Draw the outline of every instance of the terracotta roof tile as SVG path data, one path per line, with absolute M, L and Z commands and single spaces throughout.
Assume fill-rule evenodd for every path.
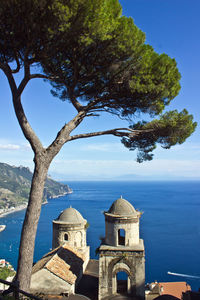
M 45 267 L 51 272 L 62 279 L 72 284 L 76 281 L 77 276 L 70 271 L 70 265 L 68 264 L 56 254 L 46 265 Z
M 182 292 L 190 291 L 191 289 L 190 285 L 189 285 L 185 282 L 159 282 L 159 286 L 161 289 L 161 295 L 167 294 L 172 295 L 180 299 L 182 298 Z
M 54 256 L 58 249 L 57 247 L 56 249 L 55 249 L 50 252 L 46 254 L 33 266 L 32 270 L 32 274 L 36 273 L 37 272 L 43 268 L 50 259 Z
M 33 274 L 38 271 L 44 268 L 45 268 L 60 278 L 66 281 L 71 284 L 75 283 L 76 280 L 79 275 L 81 270 L 82 270 L 82 266 L 85 259 L 85 256 L 73 248 L 72 248 L 66 244 L 64 245 L 59 247 L 48 253 L 39 261 L 33 266 L 32 273 Z

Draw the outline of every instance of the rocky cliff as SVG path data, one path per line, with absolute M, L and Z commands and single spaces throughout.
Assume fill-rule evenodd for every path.
M 30 189 L 31 185 L 32 173 L 28 168 L 22 166 L 18 167 L 9 165 L 5 163 L 0 163 L 0 209 L 5 208 L 16 207 L 23 204 L 27 204 Z M 72 192 L 68 185 L 57 182 L 49 177 L 48 177 L 45 184 L 43 201 L 46 201 L 47 198 L 51 198 L 66 194 Z

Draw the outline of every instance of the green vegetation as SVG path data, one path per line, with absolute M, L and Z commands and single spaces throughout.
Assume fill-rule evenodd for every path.
M 20 166 L 20 167 L 11 166 L 4 163 L 0 163 L 0 209 L 5 208 L 15 207 L 27 203 L 29 195 L 31 185 L 32 175 L 33 175 L 29 169 L 25 167 Z M 70 188 L 66 185 L 57 182 L 48 177 L 46 180 L 44 191 L 43 200 L 44 202 L 48 198 L 54 197 L 60 195 L 70 192 Z
M 85 229 L 88 229 L 90 225 L 88 222 L 85 224 Z
M 16 272 L 13 270 L 12 270 L 6 266 L 4 267 L 0 267 L 0 279 L 6 280 L 8 278 L 6 277 L 14 276 Z
M 46 178 L 50 164 L 66 143 L 74 140 L 104 135 L 111 135 L 122 138 L 124 145 L 132 150 L 138 150 L 138 162 L 152 159 L 152 152 L 159 143 L 166 148 L 182 143 L 194 132 L 196 125 L 192 116 L 185 110 L 178 114 L 177 110 L 161 115 L 173 99 L 178 95 L 180 88 L 180 74 L 177 68 L 176 61 L 165 54 L 157 54 L 152 47 L 145 42 L 145 35 L 134 23 L 133 19 L 123 16 L 121 6 L 118 0 L 17 0 L 0 0 L 0 68 L 7 80 L 10 88 L 13 106 L 20 126 L 34 153 L 34 162 L 35 166 L 32 178 L 32 186 L 22 231 L 20 244 L 17 277 L 21 289 L 28 291 L 30 282 L 36 232 L 39 219 Z M 30 124 L 23 105 L 22 97 L 24 90 L 33 79 L 44 79 L 52 84 L 52 94 L 58 97 L 73 107 L 73 113 L 62 127 L 53 141 L 45 148 Z M 110 128 L 102 130 L 101 125 L 99 131 L 84 132 L 76 130 L 81 123 L 89 118 L 93 118 L 105 112 L 129 121 L 130 128 Z M 26 194 L 26 185 L 23 191 L 18 193 Z M 139 117 L 140 122 L 134 121 Z

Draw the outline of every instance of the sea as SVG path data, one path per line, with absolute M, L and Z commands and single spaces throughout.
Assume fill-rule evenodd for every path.
M 103 212 L 108 210 L 113 202 L 121 196 L 130 202 L 134 207 L 142 212 L 140 223 L 140 237 L 144 240 L 145 248 L 146 283 L 152 282 L 156 280 L 160 282 L 177 281 L 185 281 L 192 286 L 193 291 L 200 289 L 200 182 L 194 181 L 185 181 L 179 182 L 175 181 L 145 182 L 118 181 L 112 182 L 94 181 L 80 182 L 66 182 L 73 189 L 73 193 L 54 199 L 48 199 L 48 204 L 42 206 L 42 210 L 37 233 L 34 258 L 35 262 L 40 259 L 43 255 L 51 250 L 52 244 L 52 220 L 56 219 L 62 211 L 70 206 L 76 208 L 89 223 L 89 227 L 87 233 L 87 242 L 91 250 L 91 258 L 98 259 L 95 253 L 96 248 L 100 245 L 100 238 L 105 235 L 105 222 Z M 25 211 L 23 210 L 8 215 L 0 219 L 0 223 L 6 225 L 6 229 L 0 233 L 0 258 L 4 258 L 12 264 L 16 270 L 18 254 L 20 234 Z

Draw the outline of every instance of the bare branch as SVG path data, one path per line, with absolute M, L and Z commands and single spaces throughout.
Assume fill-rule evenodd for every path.
M 96 104 L 100 102 L 100 99 L 96 98 L 96 99 L 90 102 L 85 108 L 88 112 L 89 111 L 93 109 L 95 107 L 96 109 Z
M 64 144 L 70 140 L 71 140 L 70 134 L 83 120 L 86 115 L 86 112 L 82 111 L 81 111 L 70 121 L 62 127 L 62 128 L 58 133 L 55 139 L 46 149 L 47 153 L 48 153 L 49 159 L 52 159 L 60 150 Z
M 72 104 L 78 112 L 85 110 L 85 107 L 82 105 L 80 103 L 73 95 L 73 91 L 72 93 L 68 88 L 69 92 L 70 99 Z
M 100 115 L 96 113 L 89 113 L 85 116 L 88 117 L 92 117 L 90 116 L 95 117 L 99 117 Z
M 111 98 L 107 96 L 109 95 L 105 95 L 100 98 L 96 98 L 92 101 L 86 106 L 85 105 L 85 110 L 90 111 L 92 111 L 94 108 L 95 112 L 97 109 L 102 109 L 102 111 L 105 111 L 106 102 L 108 105 L 108 101 L 112 100 L 110 99 Z
M 40 78 L 45 79 L 49 79 L 49 77 L 43 74 L 37 73 L 35 74 L 30 74 L 30 79 Z
M 16 68 L 12 70 L 13 75 L 14 74 L 19 72 L 20 70 L 20 64 L 17 54 L 15 55 L 16 67 Z
M 24 77 L 18 87 L 18 96 L 22 96 L 21 95 L 23 91 L 30 79 L 30 67 L 27 63 L 24 68 Z
M 114 128 L 116 129 L 111 129 L 109 130 L 96 132 L 81 134 L 75 135 L 70 137 L 69 141 L 75 140 L 77 139 L 93 137 L 97 136 L 106 135 L 113 135 L 118 137 L 122 137 L 126 136 L 132 138 L 136 136 L 141 134 L 141 133 L 153 131 L 153 129 L 143 130 L 133 130 L 129 128 Z
M 23 91 L 30 79 L 29 77 L 24 77 L 20 84 L 18 88 L 18 96 L 22 96 L 21 95 Z
M 12 94 L 14 94 L 16 92 L 17 88 L 12 72 L 12 71 L 9 65 L 7 64 L 9 63 L 1 63 L 0 61 L 0 69 L 2 69 L 2 70 L 6 76 L 10 86 Z
M 16 115 L 21 128 L 24 134 L 24 135 L 29 142 L 35 154 L 36 153 L 41 153 L 44 149 L 42 145 L 42 144 L 32 128 L 29 123 L 24 112 L 21 102 L 21 99 L 17 92 L 16 94 L 13 95 L 13 103 Z
M 30 75 L 30 79 L 41 78 L 41 79 L 54 80 L 59 77 L 56 76 L 55 77 L 53 76 L 48 76 L 43 74 L 37 73 L 36 74 L 32 74 Z
M 44 150 L 42 145 L 39 139 L 31 127 L 28 121 L 24 112 L 23 107 L 21 103 L 21 94 L 29 80 L 30 80 L 29 74 L 29 69 L 30 69 L 28 65 L 26 65 L 24 72 L 24 77 L 20 84 L 18 88 L 17 88 L 15 80 L 11 69 L 9 65 L 4 63 L 4 64 L 0 62 L 0 67 L 6 76 L 8 80 L 11 90 L 12 94 L 12 98 L 15 111 L 18 121 L 24 134 L 26 138 L 30 143 L 34 153 L 43 151 Z

